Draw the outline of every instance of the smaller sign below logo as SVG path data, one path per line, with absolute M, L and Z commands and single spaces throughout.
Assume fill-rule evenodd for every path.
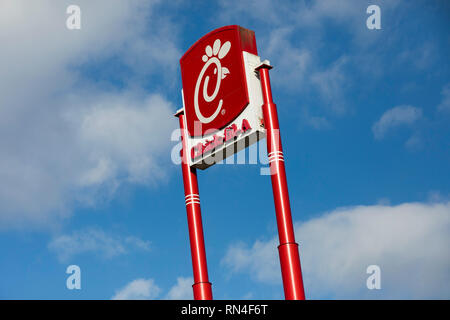
M 252 129 L 247 119 L 243 119 L 241 127 L 240 126 L 239 130 L 235 123 L 224 129 L 222 135 L 218 134 L 214 134 L 211 140 L 206 140 L 204 143 L 200 142 L 196 145 L 192 147 L 191 152 L 191 159 L 195 160 L 200 157 L 204 154 L 217 148 L 228 142 L 228 143 L 237 139 L 243 134 L 247 132 Z

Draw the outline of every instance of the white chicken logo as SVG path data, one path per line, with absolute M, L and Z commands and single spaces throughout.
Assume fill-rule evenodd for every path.
M 203 97 L 206 102 L 212 102 L 218 95 L 222 79 L 224 79 L 230 72 L 226 67 L 222 67 L 220 60 L 224 58 L 228 53 L 231 47 L 230 41 L 225 42 L 221 47 L 221 40 L 215 39 L 212 49 L 210 45 L 206 45 L 205 52 L 206 54 L 202 56 L 202 59 L 205 63 L 198 77 L 195 88 L 194 103 L 195 112 L 199 120 L 203 123 L 209 123 L 215 119 L 221 110 L 223 102 L 223 99 L 220 100 L 214 113 L 208 117 L 204 117 L 199 108 L 198 98 L 200 86 L 206 71 L 211 64 L 215 64 L 214 74 L 218 73 L 217 76 L 216 85 L 212 95 L 208 95 L 207 91 L 209 80 L 209 76 L 206 76 L 203 87 Z

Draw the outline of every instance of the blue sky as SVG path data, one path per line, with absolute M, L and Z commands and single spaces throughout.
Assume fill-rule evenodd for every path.
M 219 1 L 215 2 L 159 1 L 117 1 L 113 7 L 106 1 L 7 1 L 0 3 L 0 130 L 0 234 L 1 264 L 0 299 L 30 299 L 191 298 L 192 272 L 181 170 L 171 159 L 171 150 L 178 144 L 170 138 L 178 123 L 172 114 L 181 106 L 179 58 L 202 35 L 224 25 L 237 24 L 255 31 L 260 57 L 275 65 L 270 74 L 281 125 L 293 218 L 300 251 L 307 299 L 450 298 L 450 255 L 447 247 L 450 239 L 450 133 L 449 4 L 445 1 Z M 283 299 L 277 249 L 277 233 L 270 178 L 259 173 L 264 164 L 240 165 L 217 165 L 198 173 L 209 273 L 215 299 Z M 81 9 L 81 30 L 66 29 L 66 7 L 76 3 Z M 66 267 L 75 264 L 81 268 L 81 290 L 66 289 Z M 381 30 L 368 30 L 366 8 L 373 3 L 381 8 Z M 368 265 L 380 265 L 382 290 L 367 290 Z

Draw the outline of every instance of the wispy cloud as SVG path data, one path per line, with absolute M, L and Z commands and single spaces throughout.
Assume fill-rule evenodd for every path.
M 178 277 L 177 279 L 177 283 L 170 289 L 165 298 L 165 299 L 172 300 L 192 300 L 193 298 L 193 288 L 192 290 L 193 279 L 190 277 Z
M 441 94 L 442 95 L 442 99 L 440 103 L 437 108 L 439 110 L 437 111 L 446 112 L 450 112 L 450 82 L 443 87 Z
M 344 69 L 348 59 L 346 56 L 342 56 L 337 60 L 328 68 L 322 71 L 318 71 L 311 76 L 312 83 L 316 85 L 317 89 L 320 94 L 320 96 L 325 103 L 327 108 L 338 114 L 344 114 L 348 109 L 346 105 L 346 100 L 344 97 L 345 89 L 348 85 L 348 80 L 345 74 Z
M 423 70 L 429 68 L 431 64 L 435 62 L 436 58 L 436 49 L 432 43 L 428 42 L 421 46 L 413 49 L 409 48 L 403 52 L 399 56 L 399 61 L 407 64 L 408 65 L 412 65 L 419 69 Z
M 450 256 L 447 245 L 450 240 L 450 202 L 444 203 L 407 203 L 395 206 L 385 205 L 361 206 L 337 209 L 322 216 L 296 225 L 296 236 L 299 243 L 306 293 L 308 298 L 322 298 L 326 297 L 337 298 L 450 298 L 450 291 L 446 283 L 450 282 Z M 265 241 L 256 241 L 250 246 L 242 243 L 230 246 L 221 263 L 233 272 L 247 273 L 256 281 L 270 284 L 281 283 L 277 248 L 278 241 L 276 237 Z M 366 267 L 374 264 L 381 267 L 382 289 L 378 292 L 370 291 L 365 287 L 367 276 Z
M 121 186 L 130 183 L 150 184 L 162 181 L 166 168 L 160 158 L 169 151 L 167 141 L 171 130 L 176 124 L 172 114 L 175 107 L 162 95 L 154 91 L 162 83 L 170 86 L 175 75 L 179 52 L 176 42 L 176 27 L 159 8 L 159 1 L 117 1 L 109 6 L 100 1 L 77 1 L 82 13 L 82 30 L 68 30 L 65 25 L 66 9 L 72 1 L 32 1 L 6 0 L 1 3 L 0 18 L 0 36 L 2 43 L 0 54 L 0 158 L 0 228 L 45 227 L 51 226 L 70 215 L 74 206 L 95 204 L 99 199 L 107 199 Z M 156 74 L 161 75 L 157 85 L 147 83 L 149 77 Z
M 273 77 L 275 85 L 279 85 L 285 89 L 298 90 L 305 86 L 306 82 L 308 79 L 308 73 L 312 66 L 313 61 L 311 52 L 309 48 L 296 46 L 293 44 L 291 39 L 295 33 L 293 28 L 285 26 L 287 27 L 276 28 L 270 32 L 267 39 L 263 39 L 265 42 L 265 55 L 276 61 L 276 67 L 273 71 L 276 76 Z
M 411 126 L 417 121 L 422 118 L 422 109 L 417 107 L 406 105 L 401 105 L 385 111 L 378 121 L 373 124 L 372 129 L 375 139 L 379 140 L 385 137 L 386 134 L 391 130 L 400 126 Z
M 424 142 L 423 141 L 423 137 L 417 132 L 416 132 L 411 135 L 411 136 L 405 143 L 405 147 L 410 150 L 412 151 L 419 150 L 422 148 Z
M 141 278 L 132 281 L 120 289 L 116 291 L 115 295 L 112 298 L 112 300 L 148 300 L 160 298 L 160 294 L 162 293 L 162 289 L 155 283 L 154 279 L 148 279 Z M 175 285 L 169 289 L 167 294 L 161 298 L 171 300 L 193 300 L 193 294 L 192 287 L 193 279 L 190 277 L 178 277 Z
M 302 121 L 305 125 L 309 126 L 317 130 L 321 130 L 328 129 L 332 127 L 329 121 L 326 117 L 323 116 L 319 116 L 311 115 L 307 108 L 302 109 L 302 118 L 301 116 Z
M 392 52 L 386 48 L 392 49 L 397 48 L 397 41 L 404 36 L 397 29 L 389 28 L 390 36 L 396 40 L 387 41 L 384 31 L 374 32 L 366 27 L 367 7 L 373 3 L 369 1 L 350 0 L 344 1 L 331 0 L 315 1 L 256 1 L 224 0 L 220 2 L 222 11 L 220 17 L 225 24 L 241 19 L 258 31 L 257 36 L 260 55 L 270 60 L 274 67 L 271 80 L 273 84 L 286 93 L 301 97 L 302 108 L 307 108 L 317 116 L 308 124 L 317 129 L 331 126 L 335 118 L 350 113 L 360 105 L 355 103 L 355 98 L 361 93 L 354 91 L 356 87 L 370 92 L 371 81 L 376 82 L 381 76 L 386 74 L 386 62 L 392 60 Z M 403 2 L 393 1 L 377 1 L 383 12 L 383 19 L 395 14 L 397 7 Z M 427 51 L 422 55 L 426 58 L 431 58 Z M 367 81 L 368 87 L 359 85 Z M 334 38 L 339 34 L 339 39 Z M 325 117 L 328 125 L 325 125 Z
M 157 298 L 161 291 L 160 287 L 156 285 L 153 279 L 136 279 L 127 284 L 126 286 L 118 290 L 112 298 L 112 300 L 146 300 L 153 299 Z
M 136 250 L 141 250 L 146 251 L 150 250 L 150 242 L 146 241 L 134 236 L 119 236 L 107 233 L 100 229 L 96 228 L 86 228 L 67 235 L 61 235 L 54 238 L 48 245 L 49 250 L 57 254 L 59 262 L 68 262 L 74 259 L 77 255 L 89 253 L 107 259 L 126 254 Z

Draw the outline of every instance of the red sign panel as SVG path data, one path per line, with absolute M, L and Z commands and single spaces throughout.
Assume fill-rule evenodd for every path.
M 180 60 L 187 130 L 191 136 L 201 136 L 214 130 L 220 130 L 235 119 L 245 108 L 249 104 L 249 99 L 242 52 L 245 51 L 257 55 L 257 50 L 255 36 L 253 31 L 235 25 L 219 28 L 209 33 L 197 41 L 183 56 Z

